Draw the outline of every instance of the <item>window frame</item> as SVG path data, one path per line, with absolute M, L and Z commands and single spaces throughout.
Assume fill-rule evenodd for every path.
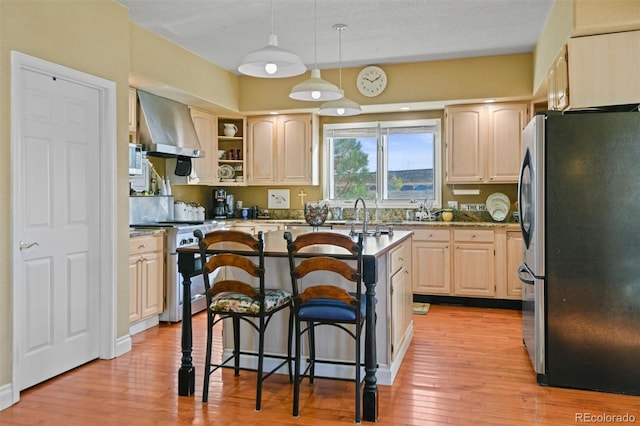
M 442 191 L 443 175 L 441 118 L 431 118 L 429 119 L 395 120 L 383 121 L 370 121 L 347 123 L 328 123 L 323 125 L 323 197 L 333 205 L 344 207 L 352 207 L 356 199 L 336 200 L 330 198 L 333 173 L 332 171 L 331 144 L 332 136 L 328 136 L 332 130 L 349 129 L 376 129 L 377 136 L 376 151 L 376 199 L 365 199 L 372 207 L 385 208 L 415 208 L 423 199 L 382 199 L 386 192 L 384 176 L 388 176 L 387 161 L 387 136 L 382 134 L 381 129 L 422 126 L 423 127 L 434 127 L 434 156 L 433 160 L 434 174 L 434 199 L 433 208 L 442 208 Z

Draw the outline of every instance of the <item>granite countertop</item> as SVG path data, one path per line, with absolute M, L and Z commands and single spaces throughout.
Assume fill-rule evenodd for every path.
M 159 234 L 164 233 L 164 229 L 160 228 L 129 228 L 129 238 Z
M 450 222 L 438 221 L 370 221 L 368 224 L 369 229 L 374 229 L 376 224 L 382 227 L 390 226 L 418 228 L 441 227 L 475 227 L 498 228 L 508 228 L 519 229 L 520 225 L 516 222 L 489 222 L 467 221 L 454 221 Z M 252 220 L 232 219 L 226 221 L 229 223 L 261 223 L 312 226 L 307 224 L 305 220 L 297 219 L 272 219 L 261 218 Z M 327 220 L 323 226 L 340 225 L 350 226 L 353 222 L 356 228 L 361 227 L 361 222 L 349 220 L 342 220 L 338 221 L 332 220 Z

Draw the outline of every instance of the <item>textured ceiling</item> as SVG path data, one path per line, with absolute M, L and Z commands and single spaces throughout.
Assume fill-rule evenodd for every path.
M 348 24 L 342 35 L 342 63 L 344 67 L 378 64 L 398 63 L 529 52 L 533 49 L 555 0 L 317 0 L 314 22 L 314 0 L 116 0 L 129 8 L 131 21 L 158 34 L 234 73 L 246 54 L 267 45 L 273 16 L 273 31 L 278 37 L 279 46 L 299 55 L 308 68 L 337 68 L 339 57 L 339 36 L 333 25 L 339 23 Z

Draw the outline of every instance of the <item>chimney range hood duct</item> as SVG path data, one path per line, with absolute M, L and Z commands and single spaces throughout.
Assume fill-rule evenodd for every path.
M 204 157 L 206 153 L 202 151 L 188 107 L 184 104 L 175 101 L 138 90 L 139 107 L 138 111 L 139 117 L 139 142 L 148 155 L 163 157 L 177 157 L 190 163 L 189 159 L 183 157 L 197 158 Z

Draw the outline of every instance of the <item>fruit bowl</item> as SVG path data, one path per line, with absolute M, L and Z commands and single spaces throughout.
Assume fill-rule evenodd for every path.
M 314 226 L 321 226 L 326 221 L 329 209 L 329 205 L 309 202 L 305 204 L 304 215 L 306 221 L 309 225 Z

